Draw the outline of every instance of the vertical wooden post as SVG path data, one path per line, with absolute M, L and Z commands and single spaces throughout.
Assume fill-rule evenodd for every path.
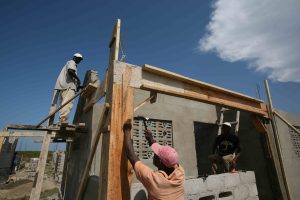
M 238 135 L 239 127 L 240 121 L 239 123 L 240 115 L 240 111 L 238 110 L 236 114 L 236 120 L 235 131 L 235 135 Z
M 31 191 L 30 200 L 39 200 L 40 198 L 40 194 L 42 189 L 44 174 L 48 154 L 49 146 L 51 138 L 51 135 L 55 133 L 52 133 L 54 132 L 48 131 L 46 135 L 44 137 L 42 146 L 39 158 L 39 161 L 36 174 L 35 176 L 35 180 L 33 184 L 33 187 Z M 55 90 L 53 97 L 52 103 L 50 109 L 50 114 L 54 112 L 56 108 L 56 105 L 58 97 L 58 92 L 59 91 Z M 49 118 L 48 125 L 49 126 L 53 124 L 54 120 L 54 114 L 53 116 Z
M 272 100 L 269 88 L 268 82 L 269 81 L 265 80 L 265 84 L 268 101 L 269 102 L 268 107 L 269 118 L 271 119 L 271 123 L 272 127 L 273 135 L 274 138 L 278 156 L 279 162 L 277 165 L 275 161 L 275 166 L 279 180 L 279 184 L 282 192 L 283 198 L 286 199 L 291 200 L 290 192 L 289 189 L 285 174 L 285 170 L 284 169 L 282 155 L 280 144 L 279 137 L 277 130 L 273 113 L 273 107 Z M 279 163 L 279 167 L 278 165 Z
M 0 137 L 0 153 L 2 150 L 2 148 L 5 137 Z
M 125 120 L 133 118 L 133 88 L 129 86 L 131 75 L 131 68 L 127 65 L 122 75 L 122 83 L 115 83 L 114 76 L 115 67 L 114 62 L 118 61 L 120 34 L 120 20 L 118 20 L 114 29 L 112 42 L 110 44 L 110 64 L 108 70 L 108 82 L 107 87 L 106 102 L 111 105 L 111 109 L 108 115 L 108 124 L 111 128 L 109 133 L 103 134 L 102 142 L 100 175 L 98 199 L 104 200 L 117 199 L 119 200 L 124 199 L 130 199 L 130 179 L 131 170 L 128 164 L 127 158 L 125 153 L 124 138 L 122 127 Z

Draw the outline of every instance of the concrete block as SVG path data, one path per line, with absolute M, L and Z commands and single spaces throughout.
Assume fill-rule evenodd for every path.
M 247 185 L 249 192 L 249 196 L 252 197 L 258 196 L 258 192 L 257 187 L 255 183 L 251 184 L 249 184 Z
M 208 190 L 212 191 L 215 190 L 219 191 L 220 189 L 224 187 L 224 178 L 223 174 L 219 175 L 213 175 L 208 177 L 204 183 L 206 184 Z
M 252 171 L 248 171 L 246 172 L 240 172 L 239 175 L 242 183 L 246 183 L 247 184 L 252 183 L 256 183 L 255 176 L 254 172 Z
M 249 190 L 247 186 L 243 185 L 240 186 L 235 188 L 233 192 L 234 196 L 234 199 L 237 200 L 244 200 L 248 198 L 249 196 Z
M 245 200 L 259 200 L 259 197 L 257 196 L 255 197 L 250 197 Z
M 202 178 L 197 178 L 199 179 L 191 179 L 185 180 L 185 193 L 190 194 L 198 194 L 206 191 L 207 190 L 206 185 L 204 182 Z
M 229 188 L 239 186 L 240 184 L 240 177 L 238 173 L 234 174 L 230 174 L 228 173 L 223 175 L 226 175 L 224 176 L 225 180 L 224 179 L 225 184 L 225 188 Z

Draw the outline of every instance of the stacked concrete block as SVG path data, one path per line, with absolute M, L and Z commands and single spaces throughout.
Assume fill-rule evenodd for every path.
M 256 184 L 255 175 L 251 170 L 246 172 L 232 173 L 227 173 L 216 175 L 211 175 L 206 178 L 190 178 L 186 179 L 185 184 L 185 200 L 199 200 L 203 199 L 222 200 L 259 200 Z M 134 183 L 131 188 L 131 200 L 142 200 L 147 199 L 147 192 L 141 183 Z
M 32 180 L 32 182 L 35 178 L 35 176 L 38 164 L 39 158 L 31 158 L 29 162 L 25 164 L 25 172 L 26 170 L 28 177 L 27 175 L 27 179 Z
M 65 152 L 63 151 L 55 151 L 53 154 L 53 162 L 52 160 L 54 171 L 54 179 L 59 183 L 61 183 L 62 179 L 62 177 L 64 166 L 65 156 Z

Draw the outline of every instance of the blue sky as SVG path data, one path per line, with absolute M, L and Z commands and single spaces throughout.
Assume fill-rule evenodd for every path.
M 258 67 L 267 65 L 258 61 L 263 60 L 258 52 L 254 58 L 245 53 L 235 57 L 223 50 L 225 46 L 220 46 L 223 40 L 202 50 L 199 45 L 199 41 L 212 36 L 218 37 L 217 33 L 222 33 L 222 29 L 212 30 L 207 29 L 214 11 L 223 7 L 212 6 L 212 1 L 201 1 L 197 0 L 183 1 L 166 0 L 162 1 L 111 1 L 107 0 L 97 1 L 44 1 L 30 0 L 26 1 L 4 0 L 0 3 L 0 57 L 1 61 L 0 86 L 1 93 L 0 104 L 0 127 L 4 128 L 8 124 L 12 123 L 27 124 L 35 124 L 48 114 L 54 85 L 58 74 L 65 63 L 76 52 L 82 53 L 85 59 L 78 67 L 79 76 L 82 80 L 87 69 L 96 69 L 102 78 L 108 63 L 108 46 L 111 36 L 112 28 L 117 18 L 121 19 L 121 26 L 123 46 L 126 56 L 126 62 L 138 65 L 149 64 L 196 79 L 252 96 L 257 98 L 256 85 L 260 83 L 262 96 L 265 101 L 263 80 L 271 76 L 270 67 L 265 70 Z M 282 82 L 278 81 L 280 78 L 273 76 L 273 80 L 269 82 L 274 105 L 280 109 L 300 115 L 300 109 L 298 103 L 300 99 L 299 89 L 300 85 L 296 78 L 286 79 Z M 39 145 L 32 143 L 32 139 L 22 139 L 22 149 L 38 149 Z M 252 31 L 256 27 L 250 27 Z M 227 42 L 228 46 L 234 46 Z M 55 149 L 56 145 L 50 148 Z

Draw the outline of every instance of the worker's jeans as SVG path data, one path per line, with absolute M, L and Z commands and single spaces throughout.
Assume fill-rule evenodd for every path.
M 212 173 L 215 174 L 222 172 L 219 169 L 223 167 L 224 168 L 223 172 L 228 172 L 232 170 L 231 167 L 231 163 L 233 160 L 235 156 L 234 154 L 230 154 L 225 156 L 221 156 L 217 154 L 212 154 L 211 156 L 210 154 L 208 158 L 210 159 L 212 167 Z
M 56 90 L 55 89 L 53 98 L 52 102 L 52 106 L 54 104 L 56 104 L 58 97 L 59 93 L 60 95 L 60 105 L 62 105 L 68 101 L 70 99 L 75 96 L 75 90 L 71 89 L 66 89 L 68 90 Z M 70 113 L 73 107 L 74 101 L 75 100 L 72 100 L 59 111 L 59 121 L 60 123 L 65 122 L 67 121 Z

